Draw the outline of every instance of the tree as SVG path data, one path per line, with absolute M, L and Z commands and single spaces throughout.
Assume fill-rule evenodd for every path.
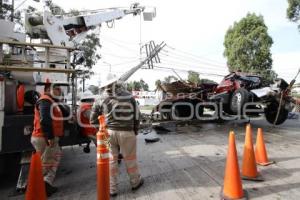
M 85 68 L 90 69 L 94 66 L 101 57 L 100 54 L 97 53 L 98 48 L 101 48 L 100 40 L 98 35 L 92 32 L 88 34 L 81 44 L 77 47 L 83 51 L 83 56 L 84 60 L 82 61 L 81 66 L 82 64 Z M 76 16 L 80 15 L 80 11 L 79 11 L 75 9 L 71 9 L 68 14 L 72 16 Z M 54 4 L 52 9 L 57 8 L 58 6 Z M 62 11 L 60 12 L 66 13 L 61 9 Z M 91 72 L 90 75 L 92 75 Z
M 21 16 L 21 12 L 20 11 L 12 10 L 14 9 L 12 3 L 10 1 L 6 0 L 0 0 L 0 19 L 10 20 L 13 21 L 18 24 L 22 26 Z
M 83 53 L 83 59 L 80 64 L 85 68 L 90 69 L 94 66 L 101 57 L 97 52 L 98 48 L 101 48 L 100 40 L 98 35 L 93 32 L 90 32 L 83 41 L 79 44 L 77 48 L 81 49 Z M 62 15 L 67 13 L 59 6 L 53 3 L 52 0 L 47 0 L 46 3 L 53 15 Z M 68 14 L 68 15 L 72 16 L 76 16 L 80 15 L 80 11 L 79 11 L 75 9 L 71 9 Z
M 65 14 L 65 12 L 61 7 L 56 4 L 54 4 L 52 0 L 46 0 L 45 3 L 46 5 L 50 10 L 53 15 L 61 15 Z
M 98 36 L 94 33 L 90 33 L 92 34 L 87 35 L 85 40 L 81 43 L 79 48 L 83 51 L 83 54 L 84 60 L 82 64 L 85 68 L 91 69 L 97 62 L 101 57 L 97 52 L 97 48 L 101 48 L 100 40 Z
M 142 78 L 140 81 L 141 87 L 144 91 L 149 91 L 149 86 Z
M 288 0 L 287 16 L 290 21 L 295 22 L 300 22 L 300 0 Z M 298 25 L 299 31 L 300 29 L 300 25 Z
M 142 90 L 145 91 L 149 91 L 149 85 L 142 79 L 139 81 L 132 81 L 128 83 L 127 83 L 126 87 L 127 85 L 127 90 L 130 91 L 138 91 Z
M 92 92 L 92 94 L 96 95 L 99 94 L 99 87 L 98 87 L 94 85 L 90 85 L 88 88 L 88 90 Z
M 188 71 L 188 82 L 195 84 L 201 83 L 200 82 L 200 80 L 199 73 L 198 73 L 194 71 Z
M 0 19 L 9 19 L 9 18 L 11 15 L 12 7 L 11 3 L 8 2 L 8 0 L 0 0 Z
M 199 83 L 200 84 L 218 84 L 214 81 L 209 79 L 201 79 Z
M 162 82 L 166 83 L 170 83 L 174 81 L 178 81 L 178 78 L 172 75 L 165 77 L 164 81 Z
M 224 56 L 228 57 L 227 58 L 227 62 L 230 71 L 235 71 L 240 70 L 244 72 L 254 73 L 260 75 L 267 80 L 271 80 L 275 77 L 271 77 L 275 74 L 272 70 L 272 59 L 270 49 L 273 43 L 272 38 L 268 34 L 268 29 L 264 22 L 263 16 L 257 16 L 256 14 L 252 14 L 248 13 L 246 17 L 242 19 L 238 22 L 235 22 L 233 26 L 229 28 L 225 36 L 224 46 L 225 46 Z
M 162 83 L 161 80 L 160 81 L 159 79 L 155 81 L 155 85 L 156 89 L 159 89 Z

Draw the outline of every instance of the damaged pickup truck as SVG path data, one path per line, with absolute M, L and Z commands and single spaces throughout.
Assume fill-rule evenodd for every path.
M 182 81 L 178 81 L 171 83 L 161 85 L 161 89 L 165 95 L 164 99 L 155 107 L 152 113 L 154 120 L 184 120 L 199 119 L 204 120 L 203 115 L 204 109 L 214 111 L 213 115 L 214 119 L 231 120 L 257 118 L 264 115 L 267 121 L 272 124 L 277 125 L 284 123 L 293 107 L 292 98 L 290 95 L 290 90 L 296 80 L 293 80 L 289 85 L 284 79 L 277 79 L 268 87 L 262 87 L 262 78 L 255 75 L 248 75 L 234 72 L 224 77 L 224 78 L 219 85 L 215 84 L 207 84 L 193 85 Z

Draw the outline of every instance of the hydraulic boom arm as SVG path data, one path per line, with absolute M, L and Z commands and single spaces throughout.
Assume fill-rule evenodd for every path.
M 98 26 L 101 26 L 102 23 L 109 22 L 120 19 L 127 15 L 131 14 L 136 15 L 140 14 L 144 11 L 145 7 L 139 6 L 139 4 L 135 3 L 128 9 L 112 8 L 86 14 L 82 15 L 69 17 L 65 16 L 54 16 L 48 11 L 44 12 L 43 16 L 31 15 L 27 15 L 25 20 L 26 30 L 30 37 L 34 39 L 50 39 L 53 45 L 61 45 L 73 47 L 74 46 L 84 39 L 88 31 Z

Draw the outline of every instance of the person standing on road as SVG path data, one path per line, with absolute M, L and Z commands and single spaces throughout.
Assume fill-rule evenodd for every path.
M 35 106 L 34 115 L 34 128 L 31 139 L 31 142 L 36 151 L 40 152 L 42 161 L 43 173 L 46 189 L 47 196 L 50 196 L 57 191 L 57 188 L 53 186 L 53 182 L 55 178 L 57 169 L 61 159 L 62 153 L 61 149 L 59 145 L 59 137 L 63 136 L 63 114 L 60 108 L 57 103 L 59 98 L 61 95 L 61 90 L 59 86 L 47 83 L 44 89 L 44 94 L 40 97 Z
M 117 184 L 118 186 L 118 156 L 121 150 L 126 167 L 132 189 L 132 190 L 136 190 L 142 186 L 144 182 L 140 174 L 136 157 L 137 138 L 136 138 L 139 122 L 139 111 L 135 100 L 129 92 L 124 89 L 121 85 L 116 83 L 118 79 L 111 79 L 105 83 L 100 87 L 103 91 L 99 99 L 96 100 L 92 108 L 91 113 L 90 122 L 95 126 L 99 126 L 98 116 L 105 115 L 107 130 L 109 135 L 111 159 L 110 160 L 110 196 L 116 196 L 118 191 Z

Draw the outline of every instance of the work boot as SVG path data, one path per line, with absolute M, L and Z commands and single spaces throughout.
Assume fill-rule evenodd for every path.
M 47 182 L 45 180 L 46 192 L 47 196 L 49 197 L 56 192 L 57 192 L 58 188 L 51 185 Z
M 120 164 L 123 158 L 123 155 L 120 153 L 118 156 L 118 164 Z
M 114 193 L 110 193 L 110 197 L 115 197 L 119 194 L 116 192 Z
M 144 181 L 142 177 L 138 185 L 134 187 L 132 187 L 132 191 L 138 190 L 144 183 Z

